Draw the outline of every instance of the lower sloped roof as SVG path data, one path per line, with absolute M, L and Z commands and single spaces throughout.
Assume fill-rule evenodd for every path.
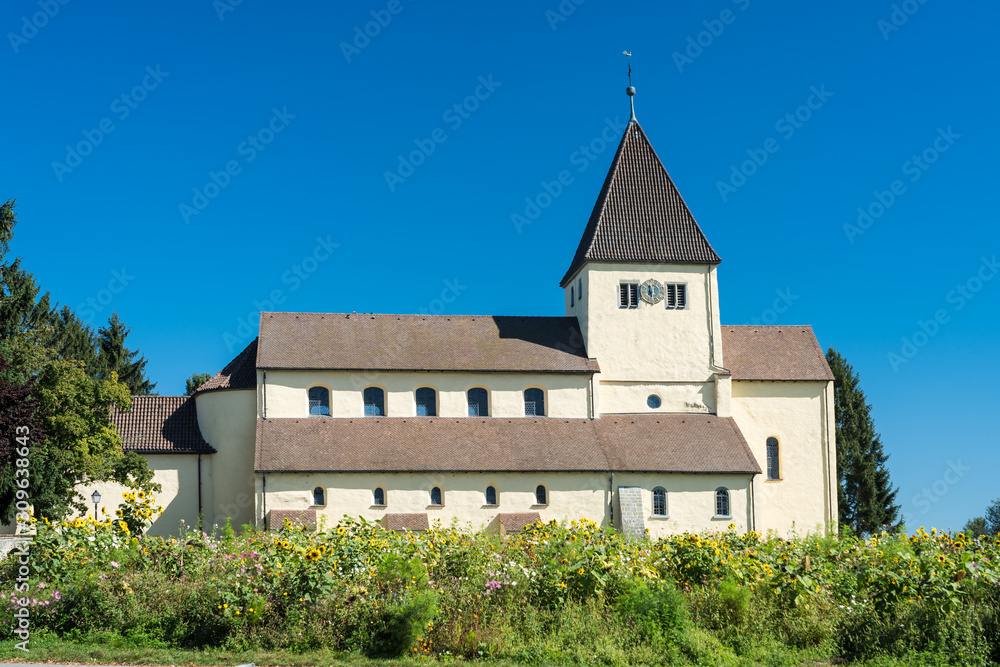
M 526 418 L 357 418 L 258 419 L 255 466 L 258 472 L 399 472 L 422 471 L 450 472 L 503 471 L 628 471 L 730 473 L 760 473 L 760 469 L 734 419 L 703 414 L 674 415 L 622 415 L 591 419 Z
M 821 348 L 811 327 L 806 325 L 788 326 L 730 326 L 721 326 L 724 365 L 731 370 L 733 380 L 792 381 L 830 381 L 834 378 Z
M 130 412 L 113 409 L 111 420 L 122 440 L 124 450 L 140 453 L 211 453 L 217 451 L 204 440 L 199 427 L 194 397 L 184 396 L 133 396 Z

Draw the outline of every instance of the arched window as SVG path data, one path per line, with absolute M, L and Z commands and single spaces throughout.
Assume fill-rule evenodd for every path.
M 537 505 L 547 505 L 547 491 L 545 486 L 540 484 L 536 487 L 535 496 Z
M 443 505 L 443 500 L 442 491 L 440 487 L 436 486 L 431 489 L 430 496 L 430 504 L 433 505 L 439 506 Z
M 730 517 L 730 501 L 728 489 L 721 487 L 716 490 L 715 496 L 716 516 L 719 517 Z
M 485 496 L 486 500 L 486 505 L 498 505 L 496 488 L 491 485 L 486 488 Z
M 416 416 L 426 416 L 431 417 L 436 416 L 436 392 L 433 388 L 427 387 L 420 387 L 415 391 L 416 403 Z
M 777 439 L 773 437 L 769 437 L 766 442 L 767 474 L 767 479 L 772 480 L 776 480 L 780 479 L 779 453 L 779 444 Z
M 322 487 L 316 486 L 313 491 L 313 504 L 319 506 L 325 505 L 325 493 Z
M 667 517 L 667 503 L 666 490 L 661 487 L 653 488 L 653 516 L 662 517 Z
M 543 390 L 536 388 L 529 388 L 524 391 L 525 416 L 545 416 L 544 395 Z
M 385 497 L 385 490 L 381 487 L 376 487 L 373 491 L 373 505 L 378 506 L 386 506 Z
M 327 388 L 320 386 L 315 386 L 308 389 L 309 412 L 310 416 L 330 416 L 330 394 Z
M 368 387 L 363 390 L 364 410 L 365 416 L 385 416 L 385 411 L 384 390 L 379 387 Z
M 468 389 L 467 395 L 468 403 L 468 416 L 488 416 L 488 394 L 486 389 L 479 387 Z

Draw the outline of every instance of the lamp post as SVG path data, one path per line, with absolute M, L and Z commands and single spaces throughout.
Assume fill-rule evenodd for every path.
M 92 495 L 92 501 L 95 506 L 95 522 L 98 521 L 98 505 L 101 500 L 101 496 L 99 492 L 95 490 Z

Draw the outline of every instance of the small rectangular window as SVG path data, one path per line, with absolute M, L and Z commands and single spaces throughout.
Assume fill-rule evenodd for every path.
M 686 284 L 671 284 L 669 283 L 664 285 L 666 294 L 664 300 L 666 309 L 686 309 L 687 304 L 686 291 Z
M 574 287 L 572 286 L 571 285 L 570 302 L 571 307 L 575 306 Z
M 638 308 L 638 283 L 621 283 L 619 287 L 619 308 L 627 309 Z
M 582 299 L 583 297 L 583 291 L 582 278 L 581 276 L 578 280 L 578 288 L 577 290 L 578 298 Z

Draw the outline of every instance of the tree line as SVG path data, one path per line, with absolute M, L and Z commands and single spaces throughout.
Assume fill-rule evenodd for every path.
M 132 395 L 152 394 L 155 385 L 146 376 L 146 358 L 125 344 L 130 330 L 116 313 L 94 331 L 71 308 L 54 303 L 49 292 L 42 293 L 32 274 L 23 268 L 21 257 L 10 258 L 10 247 L 17 223 L 16 202 L 11 199 L 0 205 L 0 521 L 11 523 L 19 492 L 26 492 L 36 518 L 61 518 L 72 512 L 87 512 L 87 504 L 75 487 L 83 482 L 116 481 L 128 487 L 150 491 L 159 490 L 144 458 L 133 452 L 126 453 L 111 420 L 112 409 L 129 410 Z M 30 448 L 26 490 L 16 482 L 26 476 L 16 474 L 15 451 L 27 441 Z M 17 435 L 23 434 L 27 426 L 28 438 L 18 443 Z

